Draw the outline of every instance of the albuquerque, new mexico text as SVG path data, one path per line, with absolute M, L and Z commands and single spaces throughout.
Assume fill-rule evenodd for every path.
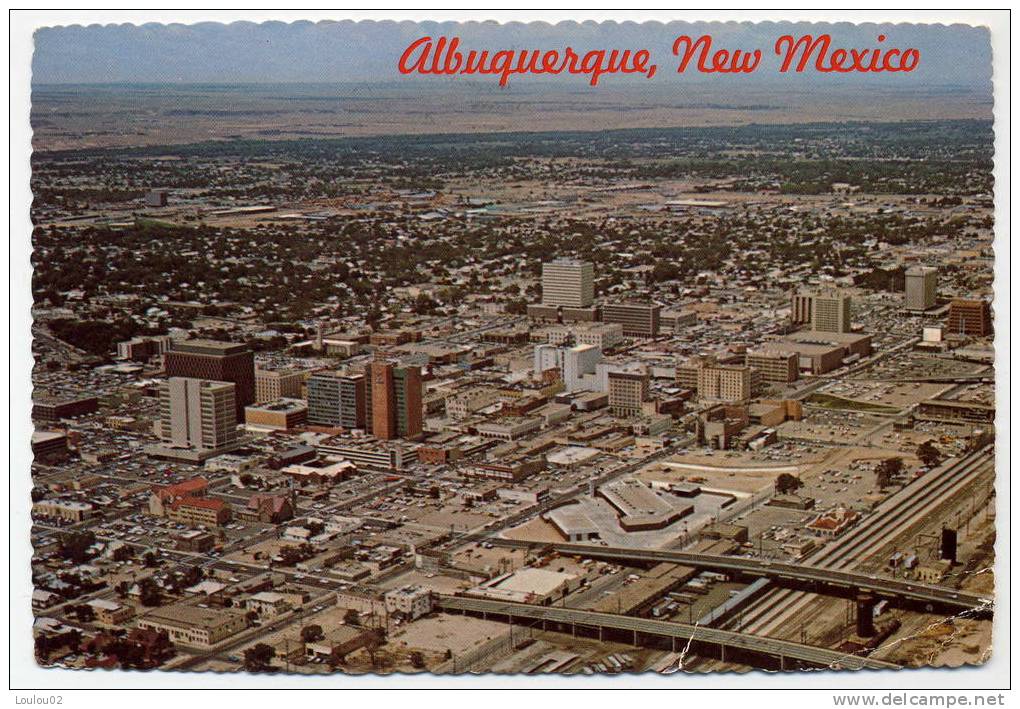
M 596 49 L 580 54 L 570 47 L 559 50 L 460 50 L 460 38 L 424 36 L 410 43 L 398 61 L 399 73 L 442 76 L 485 75 L 499 76 L 499 86 L 506 86 L 512 75 L 559 75 L 564 73 L 587 76 L 592 86 L 597 86 L 601 76 L 615 74 L 637 74 L 651 80 L 659 69 L 649 49 Z M 874 47 L 868 48 L 833 48 L 831 34 L 801 36 L 783 35 L 776 40 L 773 51 L 782 60 L 777 70 L 782 73 L 807 71 L 849 73 L 912 72 L 920 63 L 920 51 L 915 48 Z M 683 74 L 691 67 L 702 73 L 753 73 L 761 66 L 763 54 L 761 49 L 713 49 L 712 35 L 702 35 L 696 39 L 682 34 L 673 43 L 672 54 L 679 59 L 676 71 Z M 883 45 L 888 37 L 883 34 L 877 37 L 878 44 Z

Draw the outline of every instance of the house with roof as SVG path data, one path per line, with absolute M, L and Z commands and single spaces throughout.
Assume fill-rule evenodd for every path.
M 294 510 L 292 502 L 289 496 L 285 495 L 256 494 L 251 496 L 244 507 L 237 510 L 237 517 L 242 520 L 276 524 L 292 519 L 294 515 Z

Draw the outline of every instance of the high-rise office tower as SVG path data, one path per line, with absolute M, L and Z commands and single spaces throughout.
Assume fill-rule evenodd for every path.
M 402 367 L 387 361 L 377 361 L 367 364 L 365 376 L 366 425 L 370 433 L 378 438 L 388 440 L 398 438 L 417 438 L 423 431 L 423 385 L 420 368 L 412 366 Z
M 311 424 L 352 429 L 362 429 L 366 427 L 366 391 L 364 374 L 348 375 L 333 371 L 316 372 L 308 381 L 308 419 Z
M 904 304 L 906 309 L 914 311 L 923 311 L 932 308 L 936 303 L 937 275 L 937 268 L 916 266 L 905 270 L 905 291 Z
M 762 381 L 778 383 L 790 383 L 796 381 L 799 375 L 799 359 L 796 353 L 765 348 L 755 350 L 749 350 L 746 354 L 746 362 L 747 366 L 760 372 Z
M 812 310 L 813 298 L 811 294 L 805 293 L 800 293 L 795 291 L 791 295 L 791 320 L 793 325 L 809 325 L 812 321 Z
M 594 269 L 592 263 L 573 259 L 559 259 L 542 264 L 542 304 L 549 306 L 560 306 L 572 308 L 585 308 L 591 306 L 594 300 Z
M 641 415 L 643 408 L 643 403 L 649 399 L 649 377 L 646 371 L 627 370 L 629 371 L 608 371 L 608 405 L 613 415 L 621 417 L 632 417 Z
M 237 442 L 238 436 L 235 402 L 235 384 L 228 382 L 203 380 L 194 378 L 173 377 L 161 384 L 159 391 L 159 418 L 156 424 L 156 433 L 163 442 L 179 447 L 208 451 L 227 449 Z
M 616 323 L 622 325 L 624 335 L 631 337 L 657 337 L 659 333 L 661 307 L 655 304 L 635 303 L 613 303 L 603 306 L 602 318 L 604 323 Z
M 947 334 L 969 335 L 982 337 L 992 334 L 993 329 L 990 305 L 986 300 L 955 299 L 951 301 L 946 326 Z
M 301 398 L 303 385 L 306 379 L 306 373 L 301 371 L 255 369 L 255 403 L 269 403 L 281 398 Z
M 360 374 L 340 377 L 340 425 L 348 429 L 364 429 L 366 425 L 366 413 L 367 409 L 365 376 Z
M 165 355 L 165 366 L 168 377 L 186 377 L 233 383 L 235 387 L 235 400 L 237 420 L 243 420 L 245 406 L 255 402 L 255 379 L 254 354 L 247 345 L 198 339 L 186 341 L 172 342 L 171 348 Z
M 812 294 L 812 317 L 811 324 L 814 331 L 844 333 L 851 332 L 851 297 L 838 289 L 831 289 Z
M 731 365 L 712 365 L 701 368 L 698 372 L 698 396 L 700 400 L 737 403 L 746 401 L 752 397 L 753 381 L 752 370 L 749 366 Z

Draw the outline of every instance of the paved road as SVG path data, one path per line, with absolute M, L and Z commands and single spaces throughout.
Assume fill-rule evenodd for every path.
M 674 641 L 674 651 L 678 650 L 676 641 L 698 641 L 720 646 L 724 649 L 741 650 L 783 659 L 793 659 L 813 666 L 849 669 L 899 669 L 898 665 L 802 644 L 681 623 L 632 617 L 623 615 L 564 608 L 449 596 L 440 596 L 437 600 L 438 607 L 446 611 L 459 611 L 498 615 L 600 629 L 627 631 L 638 634 L 669 638 Z
M 607 559 L 623 562 L 630 560 L 658 563 L 667 562 L 698 568 L 778 579 L 789 579 L 811 583 L 870 592 L 892 599 L 907 599 L 934 604 L 953 611 L 987 610 L 991 608 L 993 599 L 974 594 L 933 585 L 882 578 L 872 575 L 802 564 L 769 561 L 744 557 L 704 554 L 678 551 L 607 547 L 596 545 L 570 544 L 544 544 L 503 540 L 491 540 L 494 545 L 518 548 L 542 547 L 564 554 Z

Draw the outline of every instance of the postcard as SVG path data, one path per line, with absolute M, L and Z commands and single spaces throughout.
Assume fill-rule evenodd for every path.
M 30 493 L 31 595 L 35 663 L 49 671 L 136 670 L 291 677 L 361 675 L 606 675 L 747 673 L 906 676 L 919 669 L 979 666 L 990 660 L 996 607 L 996 312 L 995 132 L 991 32 L 982 25 L 776 22 L 356 22 L 338 21 L 59 25 L 36 29 L 31 69 L 32 374 L 31 435 Z

